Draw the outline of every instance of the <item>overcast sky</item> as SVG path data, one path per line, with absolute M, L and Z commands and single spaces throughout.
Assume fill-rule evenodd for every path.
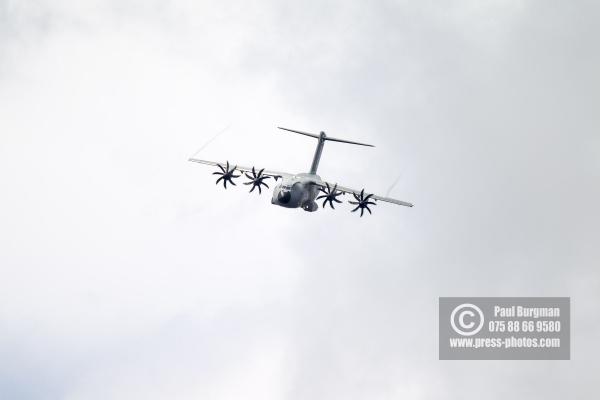
M 600 112 L 600 6 L 594 1 L 344 1 L 260 2 L 0 0 L 0 396 L 4 399 L 293 399 L 543 399 L 592 398 L 598 392 L 600 304 Z M 438 296 L 570 296 L 572 300 L 572 352 L 570 361 L 439 361 L 437 343 Z M 278 125 L 376 144 L 374 149 L 327 142 L 319 170 L 321 178 L 384 195 L 397 178 L 390 195 L 416 204 L 412 209 L 382 203 L 361 220 L 347 204 L 313 213 L 271 206 L 269 194 L 247 193 L 247 186 L 226 191 L 214 185 L 213 169 L 185 161 L 219 132 L 224 132 L 198 153 L 199 157 L 292 172 L 308 171 L 315 140 L 275 130 Z

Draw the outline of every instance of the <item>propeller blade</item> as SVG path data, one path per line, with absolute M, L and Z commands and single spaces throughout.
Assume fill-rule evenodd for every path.
M 368 205 L 376 205 L 375 201 L 371 201 L 373 194 L 367 194 L 366 197 L 363 188 L 359 194 L 353 193 L 353 195 L 356 201 L 349 201 L 349 203 L 357 206 L 351 211 L 354 212 L 360 209 L 360 216 L 363 217 L 365 208 L 371 215 L 372 212 Z

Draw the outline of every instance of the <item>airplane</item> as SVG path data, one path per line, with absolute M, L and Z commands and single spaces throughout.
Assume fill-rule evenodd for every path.
M 359 210 L 361 218 L 366 209 L 370 215 L 372 213 L 370 207 L 376 205 L 378 201 L 386 202 L 409 207 L 414 207 L 411 203 L 373 194 L 366 194 L 364 188 L 360 191 L 322 180 L 317 171 L 325 142 L 330 141 L 372 147 L 373 145 L 330 137 L 321 131 L 319 135 L 287 128 L 277 127 L 279 129 L 318 139 L 317 145 L 309 172 L 295 174 L 262 169 L 258 170 L 254 167 L 250 168 L 237 165 L 233 166 L 227 160 L 226 163 L 209 161 L 191 157 L 188 161 L 218 167 L 219 171 L 212 173 L 220 177 L 216 180 L 217 186 L 221 181 L 227 190 L 227 183 L 237 186 L 234 180 L 244 175 L 249 180 L 243 185 L 252 185 L 249 192 L 258 189 L 258 194 L 262 193 L 261 186 L 269 187 L 265 180 L 272 178 L 277 182 L 281 178 L 281 182 L 274 187 L 271 202 L 272 204 L 287 208 L 301 208 L 306 211 L 313 212 L 318 209 L 317 200 L 323 199 L 322 208 L 329 204 L 331 208 L 335 210 L 334 203 L 343 203 L 337 198 L 341 195 L 352 194 L 355 200 L 348 202 L 355 207 L 350 211 L 355 212 Z

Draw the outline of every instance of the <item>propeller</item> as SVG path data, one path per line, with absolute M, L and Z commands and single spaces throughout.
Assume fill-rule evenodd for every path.
M 251 181 L 243 183 L 246 185 L 252 185 L 250 192 L 251 192 L 256 188 L 258 188 L 259 194 L 261 194 L 261 185 L 263 185 L 268 188 L 270 187 L 263 181 L 271 177 L 267 175 L 262 175 L 264 168 L 260 170 L 257 175 L 254 167 L 252 167 L 252 176 L 245 172 L 245 176 Z
M 225 169 L 222 165 L 218 164 L 217 165 L 221 170 L 221 172 L 217 171 L 218 172 L 213 172 L 213 175 L 219 175 L 221 176 L 217 179 L 216 184 L 218 184 L 221 180 L 223 181 L 223 185 L 226 190 L 227 186 L 227 182 L 229 182 L 233 185 L 235 186 L 236 185 L 234 181 L 232 179 L 237 178 L 241 175 L 234 175 L 237 166 L 236 166 L 231 169 L 230 168 L 229 163 L 227 160 L 226 167 Z
M 368 206 L 377 204 L 369 199 L 374 195 L 370 194 L 364 197 L 364 189 L 361 189 L 360 196 L 354 193 L 352 194 L 357 201 L 349 201 L 350 204 L 356 205 L 356 207 L 351 211 L 354 212 L 360 209 L 360 215 L 362 218 L 365 208 L 371 215 L 371 211 Z
M 325 198 L 322 204 L 322 208 L 324 208 L 328 201 L 332 209 L 336 209 L 335 208 L 332 202 L 341 203 L 343 202 L 339 200 L 336 197 L 343 194 L 343 192 L 337 190 L 337 182 L 332 189 L 329 184 L 330 183 L 325 183 L 327 188 L 319 187 L 320 192 L 325 193 L 315 198 L 318 199 Z

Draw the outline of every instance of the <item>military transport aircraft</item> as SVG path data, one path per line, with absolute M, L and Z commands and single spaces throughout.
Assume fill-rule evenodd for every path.
M 327 203 L 334 209 L 334 203 L 343 203 L 337 198 L 347 193 L 353 195 L 355 201 L 349 201 L 354 207 L 351 212 L 359 210 L 362 218 L 365 209 L 371 214 L 370 206 L 374 206 L 378 200 L 404 206 L 412 207 L 413 204 L 391 198 L 365 193 L 364 188 L 360 191 L 322 180 L 317 174 L 317 170 L 325 142 L 330 141 L 373 147 L 373 145 L 329 137 L 322 131 L 320 135 L 279 127 L 278 128 L 284 130 L 319 139 L 309 172 L 295 174 L 262 169 L 258 170 L 254 167 L 231 166 L 228 161 L 224 163 L 191 158 L 188 161 L 219 167 L 219 171 L 212 173 L 219 176 L 215 184 L 221 182 L 226 190 L 228 182 L 235 186 L 234 179 L 239 178 L 242 172 L 248 180 L 244 185 L 251 185 L 250 193 L 257 188 L 260 195 L 262 193 L 261 186 L 269 187 L 265 180 L 272 178 L 277 182 L 280 177 L 283 181 L 274 187 L 271 203 L 285 208 L 301 208 L 306 211 L 313 212 L 319 209 L 316 200 L 323 199 L 322 205 L 323 209 Z

